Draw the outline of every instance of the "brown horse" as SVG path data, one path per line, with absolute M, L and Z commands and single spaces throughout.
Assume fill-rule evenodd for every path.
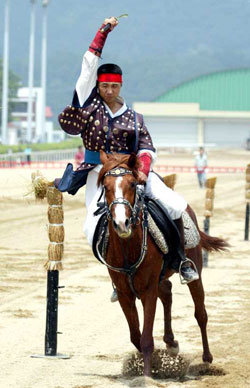
M 119 301 L 129 325 L 131 341 L 139 351 L 143 353 L 144 363 L 144 375 L 151 375 L 151 356 L 154 348 L 153 335 L 153 328 L 157 298 L 159 297 L 163 304 L 164 312 L 164 335 L 163 339 L 170 351 L 178 353 L 178 344 L 175 340 L 171 325 L 172 285 L 168 279 L 175 271 L 168 269 L 163 280 L 159 284 L 159 277 L 161 272 L 163 255 L 147 231 L 146 211 L 138 195 L 136 188 L 138 184 L 138 172 L 139 162 L 135 155 L 107 154 L 101 151 L 101 159 L 103 167 L 99 174 L 98 183 L 103 185 L 105 193 L 106 207 L 108 214 L 109 241 L 106 254 L 106 263 L 108 267 L 110 276 L 117 290 Z M 201 236 L 200 244 L 196 247 L 186 251 L 186 255 L 196 263 L 200 278 L 188 284 L 195 306 L 195 316 L 201 331 L 203 347 L 203 361 L 211 363 L 213 358 L 209 348 L 206 329 L 207 323 L 207 315 L 204 303 L 204 291 L 201 278 L 202 262 L 202 248 L 211 251 L 225 250 L 227 244 L 224 240 L 206 235 L 198 229 Z M 137 295 L 143 304 L 144 320 L 142 333 L 140 332 L 138 315 L 135 301 Z M 196 216 L 189 206 L 187 211 L 198 228 Z

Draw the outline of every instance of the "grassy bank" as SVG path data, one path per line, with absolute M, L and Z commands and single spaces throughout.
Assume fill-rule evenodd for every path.
M 18 152 L 22 152 L 28 147 L 32 149 L 32 151 L 40 151 L 59 150 L 75 148 L 76 148 L 80 145 L 82 145 L 82 141 L 81 138 L 77 137 L 78 138 L 74 138 L 63 141 L 59 143 L 44 143 L 30 144 L 32 145 L 25 144 L 12 146 L 4 145 L 0 145 L 0 154 L 3 154 L 8 153 L 9 149 L 10 150 L 14 153 Z

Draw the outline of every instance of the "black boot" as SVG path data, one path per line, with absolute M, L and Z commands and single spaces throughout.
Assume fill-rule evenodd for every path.
M 181 259 L 181 261 L 179 267 L 179 272 L 182 284 L 186 284 L 199 279 L 199 275 L 197 272 L 194 264 L 190 259 L 186 258 L 185 253 L 185 246 L 184 231 L 184 227 L 182 217 L 178 218 L 180 219 L 173 220 L 179 232 L 180 238 L 180 247 L 178 252 Z

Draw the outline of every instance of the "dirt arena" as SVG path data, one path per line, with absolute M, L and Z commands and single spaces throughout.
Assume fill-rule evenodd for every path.
M 190 358 L 192 368 L 184 381 L 125 378 L 122 374 L 123 361 L 134 348 L 130 342 L 127 324 L 118 303 L 111 304 L 109 300 L 112 290 L 107 270 L 93 256 L 82 233 L 82 224 L 85 212 L 83 189 L 75 197 L 64 195 L 65 227 L 66 235 L 65 244 L 64 271 L 60 272 L 60 285 L 66 286 L 59 291 L 59 331 L 64 334 L 58 336 L 58 352 L 72 357 L 68 360 L 31 358 L 31 354 L 44 354 L 44 343 L 46 300 L 46 271 L 42 268 L 47 255 L 47 203 L 36 203 L 32 195 L 24 196 L 29 190 L 31 170 L 18 169 L 0 169 L 1 192 L 0 197 L 0 275 L 1 319 L 0 323 L 1 357 L 0 386 L 4 388 L 47 388 L 134 387 L 145 386 L 150 387 L 245 388 L 250 387 L 250 259 L 250 242 L 244 242 L 245 192 L 245 175 L 240 173 L 234 174 L 217 174 L 217 178 L 214 216 L 211 220 L 211 235 L 227 237 L 232 247 L 229 253 L 209 255 L 209 268 L 203 270 L 203 280 L 206 292 L 206 305 L 209 318 L 208 331 L 211 351 L 214 357 L 213 367 L 205 372 L 200 365 L 202 352 L 200 332 L 193 315 L 193 305 L 187 286 L 180 285 L 177 274 L 172 278 L 174 298 L 173 309 L 173 328 L 182 354 Z M 199 189 L 195 173 L 178 174 L 176 190 L 182 194 L 195 210 L 202 228 L 205 190 Z M 250 152 L 240 151 L 208 152 L 210 166 L 246 166 L 250 161 Z M 193 165 L 193 157 L 191 153 L 160 155 L 157 164 Z M 160 303 L 158 303 L 154 329 L 155 348 L 163 348 L 163 311 Z M 59 177 L 63 171 L 48 170 L 42 172 L 49 178 Z

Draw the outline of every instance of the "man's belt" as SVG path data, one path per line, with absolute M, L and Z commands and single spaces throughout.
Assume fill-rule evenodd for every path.
M 84 162 L 90 164 L 101 164 L 100 157 L 100 152 L 96 151 L 91 151 L 86 149 L 85 151 L 85 155 Z
M 86 149 L 85 151 L 85 155 L 84 162 L 90 164 L 101 164 L 100 157 L 100 152 L 98 151 L 93 151 Z M 123 151 L 118 153 L 126 154 L 128 154 L 131 152 L 127 152 Z

